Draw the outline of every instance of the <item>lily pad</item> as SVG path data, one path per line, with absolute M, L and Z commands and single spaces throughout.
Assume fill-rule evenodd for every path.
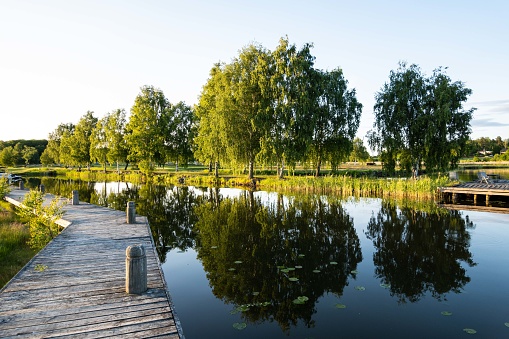
M 254 291 L 256 292 L 252 292 L 252 295 L 255 296 L 259 295 L 260 292 Z
M 321 271 L 317 269 L 316 269 L 311 272 L 315 273 L 320 273 Z
M 247 326 L 247 324 L 243 322 L 241 323 L 235 323 L 234 322 L 233 327 L 238 330 L 242 330 L 246 328 Z
M 504 325 L 507 327 L 509 327 L 509 322 L 505 322 Z
M 305 296 L 300 296 L 293 300 L 294 305 L 295 304 L 304 304 L 307 300 L 308 302 L 309 298 Z
M 359 291 L 364 291 L 365 289 L 365 287 L 361 286 L 355 286 L 355 289 Z
M 228 270 L 230 271 L 234 271 L 237 269 L 233 268 L 229 268 Z
M 444 316 L 451 316 L 452 314 L 452 312 L 447 311 L 443 311 L 440 313 Z
M 305 255 L 303 254 L 299 254 L 298 257 L 301 258 L 305 257 Z
M 265 307 L 271 305 L 271 302 L 266 301 L 266 302 L 259 303 L 261 304 L 259 305 Z
M 356 270 L 352 270 L 351 273 L 353 274 L 357 274 L 360 272 Z
M 287 273 L 290 271 L 290 270 L 286 268 L 284 268 L 280 270 L 282 271 L 280 272 Z
M 463 331 L 469 334 L 475 334 L 478 332 L 474 329 L 468 328 L 464 328 Z
M 387 289 L 389 289 L 391 286 L 391 284 L 388 284 L 382 283 L 381 282 L 380 287 Z
M 295 277 L 291 277 L 289 278 L 288 279 L 288 280 L 294 282 L 299 281 L 299 279 Z
M 300 266 L 295 266 L 296 269 L 302 269 L 302 266 L 298 265 Z
M 233 264 L 242 264 L 242 261 L 238 260 L 233 262 L 235 263 Z
M 346 305 L 338 303 L 336 305 L 335 303 L 335 308 L 341 309 L 345 309 L 346 307 Z
M 214 249 L 218 248 L 218 246 L 212 246 L 209 248 Z
M 246 304 L 247 305 L 242 305 L 238 307 L 238 310 L 244 312 L 249 310 L 250 306 Z
M 290 267 L 286 269 L 289 271 L 293 271 L 296 269 L 294 267 Z
M 237 308 L 236 308 L 231 311 L 230 312 L 231 315 L 234 315 L 240 312 L 241 311 Z
M 331 261 L 330 264 L 333 265 L 337 265 L 338 263 L 334 261 Z
M 279 269 L 285 269 L 285 266 L 279 265 L 276 267 Z

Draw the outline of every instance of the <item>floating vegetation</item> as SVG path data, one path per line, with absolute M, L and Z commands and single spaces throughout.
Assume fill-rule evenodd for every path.
M 228 271 L 234 271 L 237 269 L 233 268 L 229 268 Z
M 280 270 L 282 271 L 280 272 L 287 273 L 290 271 L 288 268 L 284 268 Z
M 299 254 L 298 257 L 301 258 L 305 257 L 305 255 L 303 254 Z
M 219 247 L 217 246 L 212 246 L 209 248 L 213 249 L 217 249 Z
M 48 266 L 40 264 L 37 264 L 34 269 L 36 271 L 41 272 L 45 271 L 48 267 Z
M 509 322 L 505 322 L 504 325 L 507 327 L 509 327 Z
M 360 272 L 356 270 L 352 270 L 351 273 L 353 274 L 357 274 Z
M 440 313 L 444 316 L 451 316 L 452 314 L 452 312 L 447 311 L 443 311 Z
M 315 273 L 320 273 L 321 271 L 317 269 L 316 269 L 311 272 Z
M 233 328 L 234 328 L 238 330 L 242 330 L 246 328 L 247 326 L 248 325 L 244 322 L 240 323 L 235 323 L 233 324 Z
M 380 287 L 387 289 L 389 289 L 391 286 L 391 284 L 382 283 L 381 282 Z
M 242 264 L 243 262 L 239 260 L 235 261 L 234 260 L 234 264 Z
M 302 266 L 298 265 L 300 266 L 295 266 L 296 269 L 302 269 Z
M 254 296 L 258 296 L 260 292 L 255 291 L 257 292 L 252 292 L 253 297 Z
M 338 304 L 335 304 L 335 308 L 340 309 L 345 309 L 346 307 L 346 305 L 340 303 L 336 303 Z
M 361 286 L 355 286 L 355 289 L 359 291 L 364 291 L 365 289 L 365 287 Z
M 294 305 L 295 304 L 304 304 L 307 300 L 308 302 L 309 298 L 305 296 L 300 296 L 293 300 Z
M 289 278 L 288 279 L 288 280 L 294 282 L 299 281 L 299 279 L 295 277 L 291 277 Z
M 286 269 L 289 271 L 293 271 L 296 269 L 294 267 L 290 267 Z
M 462 330 L 468 334 L 476 334 L 477 332 L 476 330 L 469 328 L 465 328 Z
M 338 263 L 334 261 L 331 261 L 330 264 L 333 265 L 337 265 Z

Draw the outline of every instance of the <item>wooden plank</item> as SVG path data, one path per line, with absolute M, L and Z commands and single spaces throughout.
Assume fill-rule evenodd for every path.
M 179 321 L 174 317 L 171 304 L 158 257 L 154 247 L 151 232 L 146 218 L 137 216 L 137 224 L 126 224 L 125 213 L 84 203 L 78 205 L 64 205 L 64 217 L 69 224 L 62 233 L 32 259 L 0 292 L 0 337 L 33 338 L 60 337 L 87 338 L 122 337 L 158 337 L 179 338 L 181 335 Z M 141 295 L 129 295 L 125 293 L 125 247 L 134 244 L 142 244 L 146 247 L 147 263 L 147 291 Z M 25 192 L 15 190 L 10 196 L 11 200 L 19 202 Z M 36 270 L 37 265 L 44 265 L 45 270 Z

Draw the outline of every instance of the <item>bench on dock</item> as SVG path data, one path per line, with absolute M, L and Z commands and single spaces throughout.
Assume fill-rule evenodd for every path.
M 491 181 L 489 177 L 486 173 L 487 172 L 478 172 L 478 181 L 481 183 L 485 182 L 483 183 L 490 184 L 491 182 Z

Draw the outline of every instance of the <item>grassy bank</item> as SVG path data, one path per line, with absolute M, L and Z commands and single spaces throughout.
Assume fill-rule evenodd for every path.
M 151 173 L 148 177 L 134 170 L 116 172 L 116 168 L 108 168 L 106 173 L 100 167 L 93 167 L 89 170 L 84 169 L 80 171 L 60 168 L 50 168 L 30 169 L 25 172 L 20 169 L 15 172 L 31 177 L 35 173 L 53 173 L 56 177 L 87 181 L 118 181 L 139 184 L 147 182 L 163 185 L 182 185 L 256 188 L 270 191 L 287 192 L 307 192 L 315 194 L 335 194 L 343 196 L 394 197 L 405 197 L 421 199 L 432 199 L 435 195 L 438 187 L 454 184 L 449 180 L 447 175 L 422 176 L 419 180 L 413 180 L 404 176 L 400 178 L 379 178 L 381 171 L 381 166 L 363 166 L 356 164 L 344 164 L 339 170 L 333 173 L 325 171 L 323 176 L 317 178 L 309 174 L 309 170 L 300 168 L 283 179 L 278 179 L 273 171 L 269 169 L 259 169 L 255 172 L 256 176 L 254 181 L 248 179 L 244 173 L 234 173 L 229 170 L 220 170 L 218 179 L 210 174 L 204 166 L 194 166 L 175 172 L 174 168 L 161 168 Z
M 10 204 L 4 201 L 0 201 L 0 288 L 4 286 L 37 252 L 29 247 L 28 243 L 30 236 L 28 227 L 22 224 L 14 211 L 14 207 Z

